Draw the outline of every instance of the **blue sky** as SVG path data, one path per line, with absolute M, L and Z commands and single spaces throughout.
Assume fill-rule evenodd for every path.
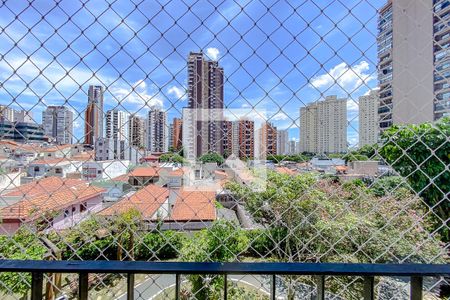
M 0 82 L 0 103 L 32 111 L 37 122 L 41 122 L 41 112 L 48 105 L 68 105 L 75 113 L 74 135 L 81 139 L 84 123 L 83 117 L 87 99 L 88 84 L 101 84 L 108 88 L 105 94 L 105 109 L 117 108 L 144 115 L 152 105 L 159 105 L 169 112 L 169 119 L 181 115 L 181 109 L 187 105 L 185 92 L 187 72 L 186 59 L 190 51 L 203 50 L 210 58 L 218 60 L 225 70 L 225 103 L 227 108 L 252 108 L 265 110 L 264 117 L 273 122 L 280 128 L 289 128 L 290 138 L 298 138 L 299 108 L 307 103 L 320 100 L 324 96 L 334 94 L 348 98 L 349 141 L 352 146 L 357 142 L 357 98 L 376 86 L 376 9 L 384 4 L 385 0 L 257 1 L 136 1 L 136 5 L 129 1 L 84 1 L 62 0 L 57 4 L 52 1 L 33 1 L 30 6 L 28 1 L 15 0 L 0 4 Z

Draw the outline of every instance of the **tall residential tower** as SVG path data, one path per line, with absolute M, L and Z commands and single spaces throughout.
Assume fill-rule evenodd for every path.
M 90 85 L 88 92 L 88 104 L 85 113 L 85 144 L 95 145 L 95 140 L 103 137 L 103 86 L 96 86 Z
M 43 127 L 45 135 L 54 139 L 57 144 L 72 144 L 73 136 L 73 112 L 68 108 L 64 106 L 48 106 L 42 113 L 42 119 Z
M 224 77 L 223 68 L 219 66 L 217 61 L 207 60 L 202 53 L 196 53 L 190 52 L 188 59 L 188 107 L 183 110 L 183 145 L 188 159 L 194 159 L 209 152 L 215 152 L 223 154 L 223 134 L 222 130 L 224 99 L 224 89 L 223 91 Z

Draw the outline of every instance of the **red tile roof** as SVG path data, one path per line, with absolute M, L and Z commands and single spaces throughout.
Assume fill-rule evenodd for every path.
M 29 197 L 43 195 L 50 195 L 57 191 L 63 189 L 67 189 L 79 185 L 87 185 L 87 181 L 79 179 L 75 179 L 56 177 L 52 176 L 52 177 L 43 178 L 35 180 L 29 183 L 21 185 L 7 192 L 2 196 L 15 197 L 20 196 L 25 197 Z
M 281 174 L 293 175 L 297 175 L 297 172 L 286 167 L 276 167 L 276 171 Z
M 129 177 L 159 177 L 159 168 L 155 167 L 137 167 L 129 173 Z
M 112 181 L 121 182 L 128 182 L 129 178 L 129 175 L 127 174 L 122 174 L 124 175 L 120 175 L 111 179 Z
M 71 161 L 67 158 L 45 158 L 43 159 L 38 159 L 30 162 L 30 164 L 37 165 L 56 165 L 60 163 L 66 162 L 68 163 Z
M 1 220 L 10 219 L 33 220 L 47 212 L 55 211 L 59 211 L 71 205 L 81 203 L 94 197 L 101 195 L 105 190 L 105 189 L 99 187 L 84 185 L 78 185 L 50 194 L 44 194 L 23 200 L 9 206 L 5 207 L 0 210 L 0 216 Z
M 216 212 L 215 201 L 216 193 L 211 191 L 193 191 L 182 189 L 178 192 L 178 196 L 172 211 L 171 220 L 178 221 L 210 221 L 216 219 Z
M 136 209 L 141 213 L 143 218 L 151 218 L 154 214 L 167 199 L 169 195 L 169 189 L 162 187 L 152 184 L 151 184 L 141 189 L 129 197 L 124 197 L 119 201 L 114 204 L 100 212 L 99 214 L 105 216 L 112 216 L 129 211 L 132 209 Z
M 63 150 L 69 148 L 73 147 L 72 146 L 71 144 L 67 144 L 63 145 L 56 145 L 52 147 L 44 148 L 41 149 L 41 152 L 54 152 Z

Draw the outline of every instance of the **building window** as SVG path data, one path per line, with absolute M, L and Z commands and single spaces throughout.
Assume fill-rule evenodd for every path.
M 62 173 L 62 169 L 60 168 L 56 168 L 55 171 L 56 174 L 61 174 Z
M 85 202 L 81 204 L 80 205 L 80 212 L 83 212 L 87 210 L 87 203 Z
M 64 213 L 64 218 L 67 218 L 69 215 L 69 210 L 65 210 Z

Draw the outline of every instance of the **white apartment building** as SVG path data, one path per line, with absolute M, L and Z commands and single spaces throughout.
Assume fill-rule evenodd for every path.
M 361 96 L 359 99 L 359 147 L 367 145 L 372 145 L 377 143 L 378 135 L 379 131 L 378 114 L 378 107 L 379 103 L 378 90 L 372 90 L 369 95 Z
M 95 143 L 95 161 L 118 160 L 125 160 L 129 161 L 133 164 L 138 164 L 145 154 L 144 151 L 140 151 L 137 147 L 130 145 L 127 140 L 123 140 L 108 138 L 98 138 Z
M 64 106 L 48 106 L 42 113 L 42 120 L 44 132 L 46 136 L 53 138 L 54 142 L 58 144 L 72 144 L 73 136 L 73 112 L 68 108 Z
M 147 127 L 147 132 L 148 136 L 147 140 L 148 144 L 148 149 L 151 153 L 158 152 L 168 152 L 168 146 L 169 128 L 167 122 L 167 114 L 166 112 L 156 108 L 151 108 L 148 114 Z
M 289 134 L 288 129 L 284 129 L 286 130 L 278 130 L 277 137 L 277 154 L 282 155 L 290 154 L 289 153 Z
M 342 153 L 347 151 L 347 99 L 338 99 L 337 96 L 327 96 L 325 100 L 312 103 L 300 109 L 300 151 L 314 153 Z
M 106 139 L 112 139 L 129 142 L 129 120 L 130 114 L 126 112 L 115 109 L 107 111 L 106 116 Z
M 0 121 L 5 121 L 14 122 L 14 118 L 15 110 L 5 105 L 0 105 Z

